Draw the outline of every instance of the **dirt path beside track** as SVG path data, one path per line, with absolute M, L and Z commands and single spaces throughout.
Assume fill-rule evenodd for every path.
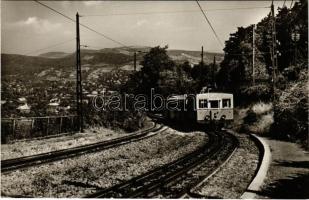
M 269 145 L 271 150 L 271 155 L 272 159 L 268 173 L 265 181 L 261 191 L 257 192 L 257 198 L 285 199 L 309 199 L 309 192 L 308 188 L 309 182 L 309 153 L 303 149 L 298 145 L 294 143 L 264 138 Z

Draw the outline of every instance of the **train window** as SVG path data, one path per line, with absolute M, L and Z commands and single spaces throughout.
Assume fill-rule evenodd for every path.
M 219 108 L 219 101 L 217 100 L 213 100 L 209 101 L 210 103 L 210 108 Z
M 222 99 L 222 107 L 225 108 L 230 108 L 231 106 L 231 99 Z
M 199 108 L 208 108 L 208 101 L 205 99 L 200 99 L 199 102 Z

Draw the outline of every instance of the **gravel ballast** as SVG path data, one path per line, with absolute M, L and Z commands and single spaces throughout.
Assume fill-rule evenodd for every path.
M 2 174 L 2 184 L 1 191 L 3 196 L 12 196 L 16 195 L 38 197 L 81 197 L 92 193 L 99 189 L 106 188 L 126 180 L 173 161 L 195 150 L 203 145 L 207 142 L 207 136 L 204 132 L 181 133 L 172 129 L 168 129 L 163 132 L 150 138 L 128 144 L 115 148 L 109 149 L 95 153 L 87 154 L 75 158 L 67 159 L 39 166 L 16 171 L 6 174 Z
M 83 145 L 99 142 L 125 136 L 131 133 L 126 133 L 122 131 L 115 131 L 105 128 L 92 128 L 85 130 L 85 133 L 77 133 L 70 135 L 66 135 L 52 138 L 44 139 L 33 140 L 23 141 L 17 141 L 11 144 L 1 144 L 1 160 L 16 158 L 20 157 L 33 155 L 53 151 L 70 148 Z M 152 124 L 148 123 L 146 128 L 150 128 Z
M 205 198 L 217 198 L 234 199 L 239 198 L 247 188 L 254 176 L 256 170 L 258 166 L 259 156 L 259 151 L 256 145 L 247 134 L 240 134 L 233 132 L 231 133 L 239 139 L 239 146 L 230 159 L 220 170 L 206 181 L 199 187 L 192 190 L 192 192 L 201 195 Z

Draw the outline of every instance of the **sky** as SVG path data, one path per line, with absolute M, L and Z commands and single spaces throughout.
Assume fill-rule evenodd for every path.
M 163 46 L 168 45 L 169 49 L 200 50 L 203 45 L 205 51 L 218 52 L 223 52 L 223 47 L 219 43 L 195 1 L 41 1 L 45 4 L 74 19 L 77 11 L 81 16 L 79 22 L 127 46 L 155 46 L 159 45 Z M 1 1 L 1 49 L 2 53 L 6 53 L 30 55 L 36 55 L 47 52 L 56 51 L 61 51 L 70 53 L 75 51 L 76 24 L 60 15 L 33 1 Z M 236 31 L 239 26 L 247 26 L 257 23 L 269 13 L 271 1 L 199 1 L 199 2 L 216 32 L 219 38 L 223 43 L 228 39 L 230 34 Z M 87 45 L 89 49 L 101 49 L 121 46 L 120 45 L 80 26 L 80 31 L 81 45 Z M 279 7 L 283 7 L 284 1 L 274 1 L 275 11 Z M 289 7 L 292 1 L 286 1 L 285 4 Z M 245 8 L 239 9 L 230 10 L 233 8 Z

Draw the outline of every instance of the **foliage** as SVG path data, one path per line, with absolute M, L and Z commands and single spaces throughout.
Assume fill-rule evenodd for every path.
M 306 69 L 301 71 L 300 78 L 296 81 L 289 83 L 286 89 L 278 92 L 278 101 L 274 108 L 275 113 L 274 117 L 275 121 L 272 128 L 272 132 L 271 132 L 274 137 L 293 140 L 302 140 L 304 143 L 304 139 L 308 136 L 308 111 L 309 107 L 308 94 L 309 90 L 308 89 L 307 79 L 308 75 L 308 70 Z
M 307 63 L 308 45 L 308 16 L 307 9 L 308 5 L 306 0 L 301 0 L 300 2 L 296 2 L 291 9 L 285 7 L 279 8 L 276 17 L 276 43 L 278 54 L 278 68 L 276 81 L 278 89 L 284 89 L 288 81 L 297 79 L 297 73 L 301 68 L 292 68 L 291 65 L 296 66 L 301 66 L 305 67 Z M 260 96 L 268 97 L 270 95 L 268 90 L 263 90 L 264 94 L 258 92 L 256 87 L 251 88 L 252 78 L 252 44 L 253 26 L 239 27 L 235 33 L 232 33 L 227 41 L 224 49 L 225 53 L 224 60 L 222 61 L 220 70 L 217 76 L 217 82 L 222 90 L 238 93 L 240 89 L 244 90 L 243 95 L 247 96 L 257 92 L 258 100 Z M 270 13 L 256 25 L 255 34 L 255 75 L 257 84 L 264 84 L 265 88 L 269 86 L 266 82 L 272 75 L 272 66 L 271 57 L 272 39 L 271 35 L 272 27 L 272 19 Z M 298 40 L 295 40 L 294 34 L 299 34 Z M 248 99 L 240 97 L 245 101 Z
M 191 76 L 192 70 L 190 65 L 188 61 L 178 65 L 168 56 L 167 51 L 168 46 L 162 47 L 158 46 L 151 49 L 148 53 L 144 55 L 143 59 L 140 64 L 142 65 L 141 71 L 135 73 L 130 76 L 129 80 L 123 88 L 122 91 L 126 91 L 127 93 L 140 94 L 144 94 L 150 97 L 150 92 L 153 87 L 156 94 L 162 94 L 163 96 L 167 96 L 171 94 L 181 94 L 190 91 L 192 80 Z
M 84 108 L 85 114 L 85 125 L 86 127 L 95 126 L 102 126 L 107 128 L 118 129 L 122 129 L 129 132 L 135 131 L 143 127 L 144 127 L 145 119 L 146 115 L 144 112 L 140 111 L 126 110 L 128 111 L 122 110 L 117 111 L 111 110 L 95 110 L 92 105 L 88 105 L 85 110 Z
M 161 73 L 165 71 L 165 75 L 169 72 L 173 70 L 175 67 L 175 63 L 171 60 L 167 54 L 167 46 L 163 47 L 158 46 L 153 48 L 144 56 L 144 57 L 140 64 L 144 67 L 141 68 L 140 75 L 141 81 L 139 87 L 139 91 L 144 94 L 148 94 L 149 95 L 151 88 L 154 88 L 158 93 L 162 92 L 162 90 L 160 90 L 160 86 L 162 86 L 162 84 L 160 84 L 160 80 L 162 81 L 164 74 Z
M 270 129 L 272 124 L 274 123 L 274 119 L 273 115 L 274 115 L 273 111 L 273 107 L 271 103 L 257 102 L 249 107 L 244 117 L 243 118 L 243 123 L 240 127 L 240 131 L 243 132 L 248 132 L 258 134 L 266 134 L 268 133 Z
M 257 114 L 252 108 L 247 112 L 242 128 L 246 131 L 250 131 L 262 133 L 268 133 L 275 138 L 286 139 L 292 141 L 300 141 L 304 144 L 308 134 L 308 73 L 307 69 L 308 65 L 308 2 L 305 0 L 300 0 L 290 9 L 286 7 L 279 8 L 275 23 L 276 29 L 276 45 L 278 69 L 275 84 L 276 91 L 272 91 L 272 76 L 273 72 L 271 56 L 272 42 L 272 17 L 268 15 L 256 25 L 255 36 L 255 48 L 256 56 L 255 75 L 260 75 L 256 80 L 256 84 L 252 86 L 252 26 L 238 28 L 236 32 L 231 35 L 224 48 L 225 56 L 218 74 L 217 79 L 221 89 L 233 92 L 235 100 L 235 105 L 249 105 L 260 101 L 267 102 L 272 101 L 274 94 L 276 100 L 272 109 L 273 113 Z
M 219 83 L 221 87 L 229 86 L 229 88 L 239 88 L 244 81 L 249 79 L 249 66 L 251 66 L 251 60 L 252 60 L 250 55 L 252 51 L 251 42 L 252 44 L 252 38 L 250 33 L 252 33 L 252 28 L 250 27 L 247 28 L 239 27 L 236 33 L 232 33 L 229 40 L 226 43 L 224 50 L 226 54 L 225 55 L 224 59 L 221 64 L 221 68 L 217 78 Z
M 258 85 L 247 87 L 242 88 L 240 91 L 239 98 L 241 98 L 241 101 L 248 104 L 251 102 L 253 102 L 252 103 L 261 101 L 266 102 L 268 102 L 271 98 L 271 93 L 269 85 L 259 84 Z

